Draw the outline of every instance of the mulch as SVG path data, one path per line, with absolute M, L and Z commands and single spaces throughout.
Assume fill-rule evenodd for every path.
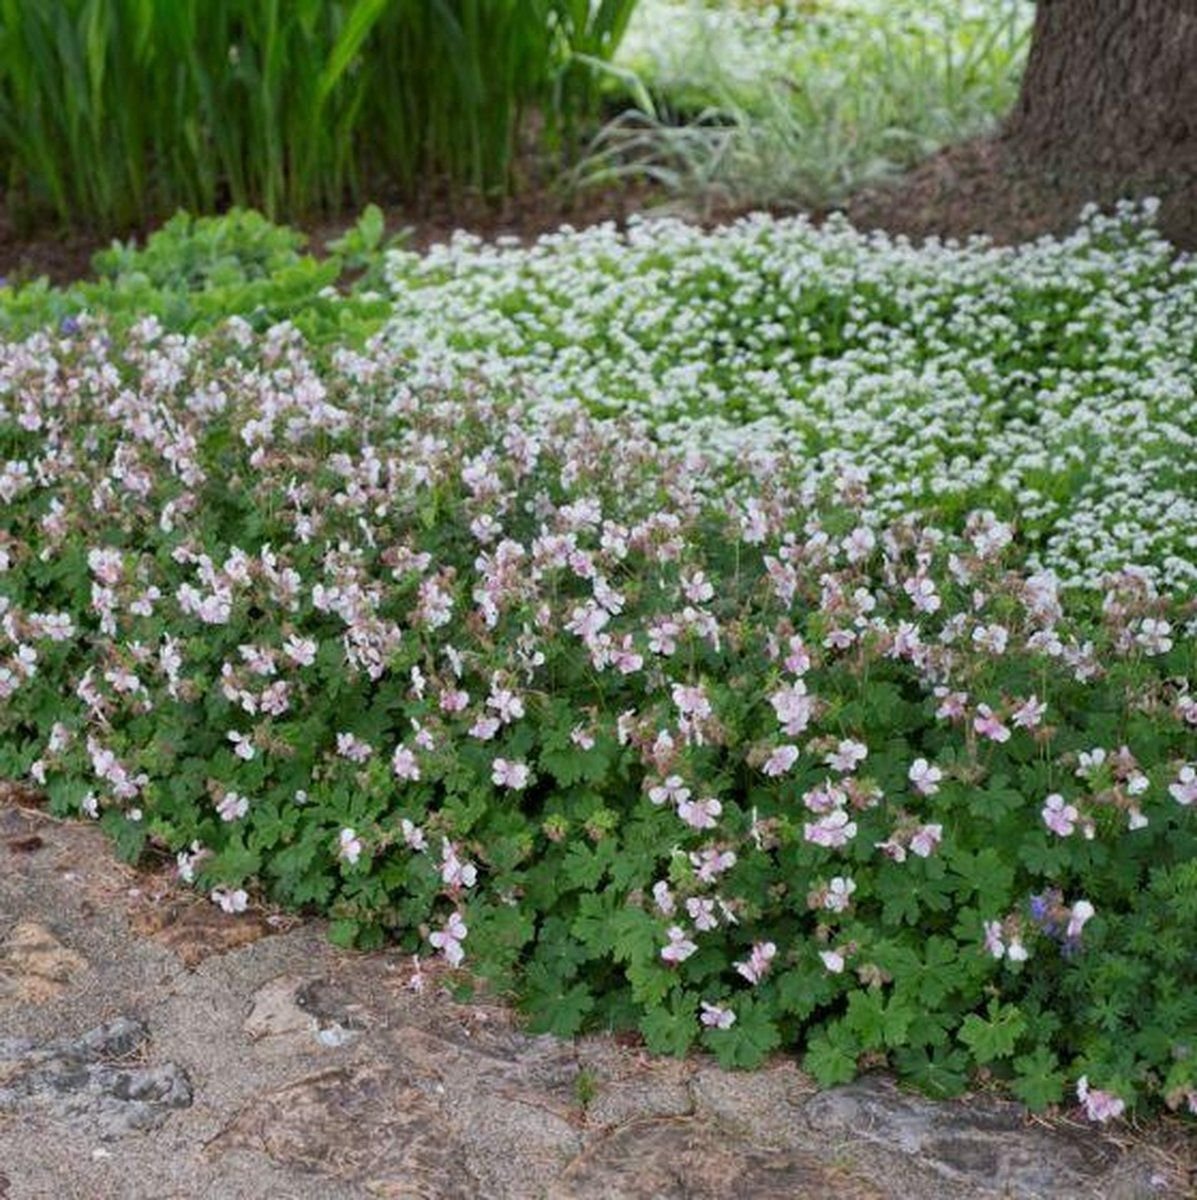
M 1081 209 L 1092 200 L 1107 208 L 1123 196 L 1156 195 L 1162 200 L 1158 220 L 1161 230 L 1181 249 L 1197 248 L 1197 181 L 1190 177 L 1170 178 L 1164 169 L 1138 179 L 1101 179 L 1021 161 L 1007 141 L 996 137 L 976 139 L 945 148 L 896 180 L 858 192 L 842 206 L 855 225 L 921 240 L 929 237 L 962 238 L 983 233 L 999 244 L 1014 244 L 1048 234 L 1062 235 L 1074 228 Z M 672 202 L 658 187 L 643 181 L 567 194 L 533 180 L 518 196 L 500 203 L 440 195 L 415 204 L 395 202 L 382 205 L 389 233 L 407 232 L 405 244 L 418 251 L 448 239 L 456 229 L 466 229 L 486 239 L 513 237 L 525 243 L 566 223 L 579 229 L 609 220 L 621 228 L 634 213 L 677 212 L 708 226 L 740 216 L 746 209 L 706 207 L 700 215 Z M 89 276 L 91 256 L 111 241 L 86 232 L 44 230 L 32 237 L 17 230 L 0 200 L 0 276 L 12 281 L 45 276 L 58 285 Z M 354 212 L 301 225 L 315 254 L 353 223 Z M 143 242 L 151 229 L 136 229 L 125 235 Z

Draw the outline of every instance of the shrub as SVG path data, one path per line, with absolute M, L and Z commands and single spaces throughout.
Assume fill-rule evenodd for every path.
M 1073 1078 L 1092 1116 L 1155 1097 L 1197 1104 L 1193 978 L 1194 612 L 1131 570 L 1109 580 L 1100 618 L 1076 621 L 1052 576 L 1004 567 L 1015 532 L 991 513 L 974 512 L 958 531 L 905 519 L 869 524 L 865 482 L 846 472 L 836 488 L 812 488 L 795 458 L 728 493 L 718 468 L 576 408 L 412 383 L 396 354 L 338 352 L 321 368 L 286 326 L 258 338 L 238 320 L 206 340 L 167 334 L 147 320 L 115 346 L 86 320 L 71 337 L 44 335 L 0 348 L 0 494 L 12 518 L 0 538 L 0 771 L 43 784 L 56 812 L 94 815 L 129 857 L 164 849 L 228 911 L 243 909 L 254 886 L 284 903 L 328 911 L 336 940 L 374 946 L 388 936 L 514 994 L 536 1028 L 567 1034 L 584 1027 L 638 1029 L 652 1049 L 680 1053 L 699 1040 L 727 1064 L 752 1066 L 777 1046 L 802 1045 L 806 1065 L 825 1083 L 886 1060 L 923 1088 L 946 1095 L 979 1078 L 1004 1079 L 1035 1108 L 1060 1099 Z

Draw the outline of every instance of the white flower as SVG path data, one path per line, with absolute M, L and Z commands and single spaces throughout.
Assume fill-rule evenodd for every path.
M 680 926 L 674 925 L 668 931 L 669 944 L 661 949 L 660 956 L 663 960 L 671 965 L 679 964 L 696 952 L 698 946 L 687 937 L 684 929 Z
M 530 777 L 530 772 L 526 763 L 509 761 L 501 757 L 496 757 L 492 764 L 492 779 L 495 785 L 513 790 L 522 790 L 527 787 Z
M 1197 802 L 1197 767 L 1191 764 L 1185 764 L 1179 769 L 1177 778 L 1169 787 L 1169 794 L 1180 804 L 1187 807 Z
M 849 773 L 855 770 L 857 766 L 867 758 L 868 750 L 863 743 L 850 739 L 840 740 L 835 750 L 828 753 L 825 757 L 824 761 L 835 770 L 844 773 Z
M 915 790 L 924 795 L 931 795 L 936 793 L 943 778 L 943 771 L 936 766 L 928 763 L 925 758 L 918 758 L 910 765 L 908 777 Z
M 245 890 L 241 889 L 214 888 L 210 894 L 211 900 L 215 903 L 228 915 L 244 913 L 248 907 L 248 896 Z
M 468 929 L 460 913 L 456 911 L 450 915 L 443 929 L 430 933 L 429 938 L 431 945 L 441 953 L 451 967 L 459 967 L 464 959 L 464 950 L 461 944 L 468 934 Z
M 730 1009 L 711 1004 L 706 1001 L 702 1001 L 700 1019 L 702 1024 L 710 1028 L 722 1030 L 728 1029 L 736 1022 L 736 1014 Z
M 845 970 L 846 961 L 844 955 L 840 952 L 836 950 L 824 950 L 819 952 L 819 956 L 825 967 L 830 973 L 837 974 L 841 973 Z
M 217 811 L 222 821 L 231 822 L 244 817 L 248 811 L 249 805 L 248 798 L 233 791 L 227 791 L 217 804 Z
M 344 828 L 340 831 L 338 853 L 339 857 L 349 865 L 356 865 L 360 858 L 363 848 L 362 843 L 352 828 Z

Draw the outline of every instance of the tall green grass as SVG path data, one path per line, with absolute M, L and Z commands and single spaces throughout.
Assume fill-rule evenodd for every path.
M 360 201 L 367 190 L 389 179 L 410 193 L 440 185 L 488 193 L 505 192 L 511 185 L 513 155 L 525 117 L 536 109 L 549 139 L 563 140 L 597 103 L 594 66 L 611 58 L 637 0 L 326 0 L 0 0 L 0 168 L 11 210 L 28 221 L 52 213 L 65 223 L 115 230 L 132 226 L 179 207 L 205 212 L 230 204 L 260 208 L 273 218 L 298 217 Z

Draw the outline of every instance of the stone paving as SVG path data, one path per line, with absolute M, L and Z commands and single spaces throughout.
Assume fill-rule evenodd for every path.
M 526 1035 L 499 1003 L 456 1004 L 428 973 L 422 990 L 412 990 L 410 962 L 395 953 L 353 954 L 330 946 L 320 925 L 263 913 L 233 919 L 159 875 L 133 872 L 114 861 L 100 831 L 0 803 L 0 1200 L 349 1200 L 353 1198 L 617 1200 L 719 1200 L 724 1197 L 967 1200 L 985 1197 L 1082 1197 L 1114 1200 L 1197 1195 L 1196 1148 L 1174 1122 L 1139 1131 L 1099 1131 L 1066 1118 L 1030 1121 L 1016 1105 L 985 1097 L 938 1104 L 900 1090 L 881 1074 L 822 1092 L 787 1058 L 753 1073 L 725 1073 L 703 1058 L 659 1059 L 608 1037 L 567 1042 Z

